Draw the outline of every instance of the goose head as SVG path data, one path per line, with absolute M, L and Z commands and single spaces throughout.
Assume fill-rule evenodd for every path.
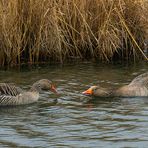
M 57 93 L 57 91 L 53 83 L 51 83 L 53 82 L 47 79 L 42 79 L 38 81 L 33 84 L 32 88 L 38 91 L 38 92 L 45 91 L 51 91 L 55 93 Z
M 93 95 L 97 92 L 95 91 L 98 91 L 99 87 L 97 86 L 91 86 L 90 88 L 83 92 L 82 93 L 82 94 L 87 95 Z
M 111 95 L 111 91 L 98 85 L 99 86 L 92 86 L 88 89 L 86 91 L 82 92 L 82 94 L 92 96 L 105 97 L 109 97 L 107 96 Z

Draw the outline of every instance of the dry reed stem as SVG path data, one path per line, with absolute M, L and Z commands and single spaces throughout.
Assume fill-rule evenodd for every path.
M 128 60 L 131 59 L 135 60 L 141 58 L 148 60 L 143 51 L 144 47 L 144 42 L 147 41 L 148 33 L 148 2 L 145 0 L 109 0 L 67 0 L 46 0 L 42 1 L 38 0 L 12 0 L 6 1 L 2 0 L 0 4 L 0 66 L 8 65 L 12 65 L 24 63 L 24 62 L 35 63 L 47 61 L 58 61 L 62 63 L 66 60 L 73 57 L 86 58 L 94 58 L 97 60 L 108 61 L 114 60 L 115 54 L 120 59 Z

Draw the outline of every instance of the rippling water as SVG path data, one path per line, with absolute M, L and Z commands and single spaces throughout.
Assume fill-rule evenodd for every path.
M 10 108 L 0 108 L 0 147 L 5 148 L 24 147 L 28 148 L 32 147 L 39 148 L 55 147 L 66 148 L 72 147 L 73 148 L 86 148 L 111 147 L 115 148 L 124 147 L 148 147 L 148 98 L 103 98 L 105 99 L 87 97 L 82 95 L 81 92 L 85 90 L 90 86 L 99 84 L 105 86 L 118 87 L 128 83 L 136 76 L 147 71 L 147 63 L 142 63 L 135 65 L 128 66 L 114 65 L 102 65 L 93 63 L 83 63 L 79 64 L 60 66 L 48 66 L 32 68 L 31 70 L 25 68 L 18 70 L 0 71 L 0 78 L 1 82 L 10 82 L 15 83 L 25 89 L 28 89 L 32 83 L 41 78 L 47 78 L 54 81 L 58 89 L 59 94 L 46 93 L 42 94 L 38 102 L 34 104 Z

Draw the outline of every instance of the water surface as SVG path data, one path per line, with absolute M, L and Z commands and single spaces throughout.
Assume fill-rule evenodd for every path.
M 115 148 L 124 147 L 143 147 L 147 148 L 148 144 L 148 98 L 106 98 L 102 99 L 98 98 L 93 98 L 86 96 L 84 96 L 80 93 L 85 90 L 90 86 L 99 84 L 108 87 L 118 87 L 128 83 L 136 76 L 147 71 L 148 64 L 144 63 L 140 63 L 136 65 L 125 66 L 117 65 L 109 65 L 90 63 L 84 63 L 80 64 L 69 64 L 62 66 L 47 65 L 42 67 L 38 66 L 32 69 L 24 68 L 18 70 L 14 69 L 5 71 L 3 70 L 0 71 L 0 82 L 10 82 L 15 83 L 25 89 L 29 88 L 33 82 L 42 78 L 47 78 L 53 80 L 57 87 L 59 94 L 47 93 L 42 94 L 38 102 L 30 105 L 10 108 L 0 108 L 0 148 L 13 148 L 17 147 L 21 148 L 33 148 L 31 147 L 40 148 L 54 147 L 67 148 L 71 147 L 74 148 L 86 148 L 111 147 Z

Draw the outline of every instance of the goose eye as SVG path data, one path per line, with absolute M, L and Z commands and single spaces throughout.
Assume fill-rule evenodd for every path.
M 97 90 L 96 86 L 93 90 Z

